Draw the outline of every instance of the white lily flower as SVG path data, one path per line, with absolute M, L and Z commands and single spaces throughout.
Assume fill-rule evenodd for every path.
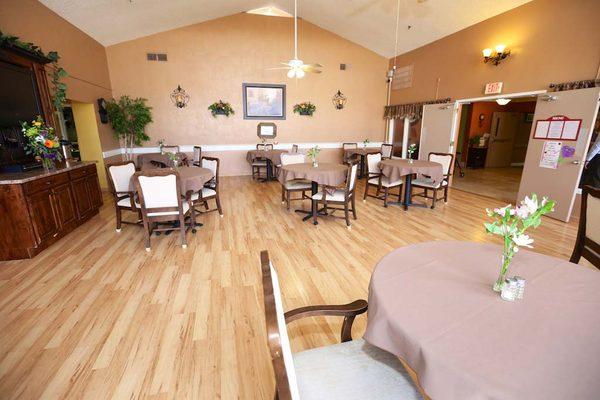
M 516 214 L 519 218 L 524 219 L 526 219 L 530 214 L 530 212 L 528 208 L 523 206 L 521 206 L 516 209 Z
M 504 207 L 500 208 L 496 208 L 495 207 L 494 212 L 502 216 L 504 216 L 507 209 L 511 210 L 510 211 L 510 215 L 514 215 L 515 214 L 515 210 L 512 208 L 512 204 L 509 204 Z
M 512 236 L 512 241 L 518 246 L 522 246 L 532 248 L 531 244 L 535 241 L 527 235 L 526 234 L 516 235 L 516 234 Z
M 527 208 L 530 214 L 535 213 L 538 209 L 538 202 L 532 198 L 530 198 L 527 196 L 522 200 L 521 205 Z

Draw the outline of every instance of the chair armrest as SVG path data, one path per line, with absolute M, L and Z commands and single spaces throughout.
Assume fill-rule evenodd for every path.
M 341 331 L 341 342 L 346 342 L 352 340 L 351 333 L 352 324 L 356 316 L 364 313 L 368 310 L 368 305 L 367 301 L 361 299 L 350 303 L 342 305 L 320 305 L 303 307 L 291 310 L 284 314 L 286 322 L 286 324 L 302 318 L 317 316 L 343 316 L 344 318 Z

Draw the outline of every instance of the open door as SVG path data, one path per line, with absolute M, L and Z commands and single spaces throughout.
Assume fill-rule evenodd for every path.
M 454 145 L 453 128 L 455 123 L 456 109 L 456 104 L 432 104 L 423 106 L 423 111 L 418 159 L 427 160 L 429 152 L 454 153 Z
M 598 103 L 600 96 L 600 87 L 559 92 L 539 96 L 538 98 L 525 161 L 523 173 L 518 196 L 519 201 L 529 194 L 535 193 L 539 196 L 546 196 L 556 201 L 555 212 L 549 215 L 562 221 L 568 222 L 572 210 L 578 184 L 591 138 L 591 134 L 598 109 Z M 564 146 L 569 146 L 571 151 L 559 152 L 567 157 L 556 162 L 556 151 Z M 582 120 L 575 140 L 566 140 L 574 137 L 576 122 L 571 120 Z M 567 125 L 562 126 L 560 122 L 565 117 L 572 121 Z M 542 121 L 541 126 L 536 123 Z
M 520 113 L 502 112 L 494 112 L 492 118 L 492 132 L 490 132 L 489 146 L 486 159 L 486 168 L 499 167 L 506 167 L 510 166 L 514 143 L 514 138 L 519 126 Z

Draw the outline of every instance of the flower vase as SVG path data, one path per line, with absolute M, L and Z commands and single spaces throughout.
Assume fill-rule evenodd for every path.
M 408 161 L 411 165 L 414 161 L 412 158 L 409 158 Z
M 507 276 L 511 261 L 512 257 L 508 256 L 507 254 L 503 253 L 502 258 L 502 263 L 500 273 L 498 277 L 493 286 L 493 290 L 496 292 L 501 292 L 503 287 L 505 283 L 506 277 Z
M 314 168 L 318 167 L 318 163 L 316 159 L 313 159 L 312 161 L 312 165 Z
M 42 157 L 42 164 L 44 168 L 45 171 L 48 172 L 55 170 L 56 168 L 55 164 L 53 159 Z

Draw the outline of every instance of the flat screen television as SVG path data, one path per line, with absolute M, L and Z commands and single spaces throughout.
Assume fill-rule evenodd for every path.
M 42 113 L 38 98 L 37 90 L 32 70 L 6 63 L 0 61 L 0 128 L 19 126 L 21 121 L 30 121 Z

